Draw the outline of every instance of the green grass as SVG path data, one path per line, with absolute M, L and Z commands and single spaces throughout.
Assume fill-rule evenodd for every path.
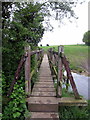
M 74 93 L 70 92 L 67 91 L 66 88 L 63 88 L 62 91 L 62 97 L 74 97 Z
M 64 45 L 64 52 L 70 64 L 70 68 L 73 70 L 76 70 L 78 72 L 87 71 L 88 69 L 88 46 L 84 45 Z M 50 48 L 54 48 L 55 51 L 58 51 L 58 46 L 43 46 L 42 48 L 46 51 Z
M 84 106 L 80 107 L 76 106 L 60 106 L 59 108 L 59 112 L 60 120 L 90 120 L 90 99 L 88 102 L 88 106 Z

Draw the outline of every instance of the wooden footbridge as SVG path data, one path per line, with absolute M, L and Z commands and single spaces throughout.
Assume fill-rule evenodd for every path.
M 54 87 L 53 78 L 52 78 L 50 69 L 48 59 L 46 54 L 45 54 L 40 68 L 39 75 L 39 80 L 34 86 L 31 96 L 28 99 L 27 97 L 28 104 L 28 108 L 32 113 L 32 119 L 35 118 L 42 118 L 42 119 L 43 120 L 43 118 L 47 118 L 47 119 L 54 118 L 59 118 L 58 113 L 58 99 L 54 96 L 56 96 L 55 88 Z
M 86 100 L 80 97 L 75 84 L 74 81 L 71 71 L 69 67 L 69 64 L 63 52 L 63 47 L 59 45 L 58 52 L 53 51 L 53 49 L 49 49 L 48 53 L 47 54 L 42 51 L 44 50 L 30 51 L 30 47 L 26 47 L 25 50 L 25 54 L 22 58 L 16 72 L 14 81 L 13 81 L 8 95 L 10 95 L 13 90 L 13 87 L 16 81 L 18 80 L 20 71 L 24 63 L 25 65 L 25 89 L 27 96 L 26 100 L 28 105 L 28 109 L 31 113 L 31 118 L 27 118 L 26 120 L 45 120 L 43 119 L 50 120 L 59 120 L 60 118 L 60 116 L 58 114 L 58 108 L 61 106 L 86 106 L 87 104 Z M 37 58 L 37 63 L 38 63 L 37 67 L 39 71 L 38 74 L 38 80 L 34 85 L 32 90 L 31 88 L 31 79 L 33 75 L 34 72 L 32 70 L 30 73 L 30 56 L 36 54 Z M 71 84 L 73 91 L 75 97 L 64 97 L 62 94 L 62 83 L 64 82 L 66 86 L 66 90 L 68 91 L 68 84 Z M 67 78 L 64 77 L 63 72 L 63 66 L 67 73 Z M 37 72 L 37 69 L 34 71 Z M 57 65 L 57 69 L 56 67 Z M 56 83 L 56 87 L 55 85 Z

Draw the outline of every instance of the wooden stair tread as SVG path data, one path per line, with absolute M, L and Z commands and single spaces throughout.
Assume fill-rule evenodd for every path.
M 40 91 L 42 92 L 32 92 L 31 96 L 42 97 L 40 96 L 47 97 L 55 97 L 56 95 L 56 93 L 54 92 L 44 92 Z
M 50 112 L 31 112 L 32 118 L 47 118 L 47 119 L 48 120 L 48 118 L 55 118 L 59 118 L 58 113 Z
M 54 97 L 31 97 L 27 99 L 28 105 L 28 110 L 32 112 L 58 112 L 58 102 L 56 98 Z
M 39 81 L 37 82 L 36 83 L 36 84 L 40 84 L 41 85 L 46 84 L 50 85 L 53 84 L 53 81 Z
M 63 98 L 59 98 L 58 101 L 59 105 L 62 106 L 87 106 L 88 105 L 87 101 L 83 98 L 84 99 L 76 99 L 73 97 L 61 97 Z
M 44 92 L 48 92 L 46 91 L 51 92 L 55 92 L 55 88 L 54 87 L 52 88 L 33 88 L 33 92 L 34 91 L 42 92 L 40 91 Z
M 52 84 L 47 85 L 49 84 L 35 84 L 35 86 L 33 87 L 38 88 L 54 88 L 54 85 Z
M 58 99 L 55 97 L 29 97 L 31 98 L 27 98 L 27 102 L 29 103 L 36 104 L 34 103 L 39 104 L 58 104 Z

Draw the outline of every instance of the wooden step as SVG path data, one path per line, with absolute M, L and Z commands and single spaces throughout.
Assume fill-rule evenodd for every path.
M 51 92 L 55 92 L 55 88 L 54 87 L 52 88 L 33 88 L 34 93 L 35 91 L 38 92 L 36 91 L 41 92 L 48 92 L 46 91 Z
M 59 120 L 59 116 L 58 113 L 50 112 L 31 112 L 31 119 L 28 120 Z
M 53 81 L 40 81 L 35 83 L 36 84 L 40 84 L 41 85 L 46 84 L 50 85 L 53 84 Z
M 53 80 L 49 79 L 45 78 L 47 79 L 42 79 L 44 80 L 40 79 L 39 82 L 53 82 Z
M 32 92 L 31 96 L 33 96 L 36 97 L 34 96 L 39 97 L 55 97 L 56 96 L 56 92 L 44 92 L 40 91 L 42 92 Z
M 49 84 L 35 84 L 34 87 L 37 88 L 54 88 L 54 85 L 52 84 L 47 85 Z
M 39 76 L 39 81 L 42 82 L 50 82 L 51 81 L 52 83 L 53 80 L 51 76 L 46 77 L 44 76 Z
M 76 99 L 73 97 L 63 97 L 58 99 L 59 106 L 87 106 L 88 104 L 86 100 L 84 98 L 80 99 Z
M 47 77 L 45 78 L 51 77 L 50 73 L 49 75 L 41 74 L 40 73 L 39 77 Z
M 57 98 L 53 97 L 30 97 L 32 98 L 27 98 L 28 106 L 28 110 L 34 112 L 58 112 L 58 102 Z
M 43 77 L 39 76 L 38 78 L 43 79 L 49 78 L 47 79 L 52 80 L 52 76 L 46 77 L 48 76 L 41 76 Z

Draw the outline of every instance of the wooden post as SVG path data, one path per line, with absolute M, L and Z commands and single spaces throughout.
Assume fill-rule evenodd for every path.
M 37 61 L 41 60 L 40 59 L 40 52 L 38 52 L 37 55 Z M 39 50 L 40 50 L 40 49 L 39 48 Z
M 41 49 L 40 56 L 40 64 L 41 64 L 43 57 L 43 49 L 41 47 L 40 51 Z
M 66 90 L 68 91 L 69 80 L 68 75 L 67 73 L 67 75 L 66 86 Z
M 52 54 L 53 48 L 50 48 L 50 55 L 51 67 L 51 75 L 53 75 L 53 52 Z
M 42 52 L 41 53 L 41 62 L 42 60 L 44 55 L 44 51 L 43 48 L 41 48 Z
M 30 46 L 26 46 L 25 48 L 25 52 L 29 55 L 28 56 L 25 63 L 25 91 L 27 95 L 30 95 L 31 91 L 31 86 L 30 73 L 30 53 L 31 49 Z
M 40 57 L 39 59 L 40 55 L 38 51 L 35 55 L 35 59 L 36 67 L 35 65 L 36 69 L 35 71 L 38 72 L 38 64 Z M 38 49 L 37 48 L 37 50 L 38 50 Z
M 55 64 L 58 68 L 58 55 L 54 54 Z
M 57 85 L 57 97 L 61 97 L 62 95 L 62 75 L 63 77 L 62 69 L 62 65 L 61 56 L 63 52 L 63 46 L 59 46 L 58 49 L 58 72 Z M 60 88 L 59 86 L 60 83 Z
M 54 49 L 50 48 L 50 59 L 52 62 L 52 50 Z

